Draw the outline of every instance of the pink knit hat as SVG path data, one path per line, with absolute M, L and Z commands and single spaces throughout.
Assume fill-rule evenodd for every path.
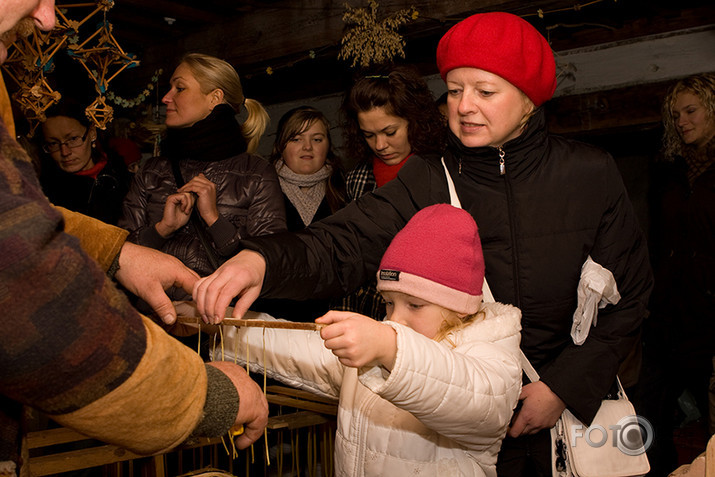
M 441 76 L 444 80 L 448 72 L 456 68 L 469 67 L 481 69 L 497 75 L 514 85 L 529 97 L 535 105 L 539 106 L 552 97 L 556 88 L 555 63 L 553 53 L 545 38 L 529 23 L 516 15 L 502 12 L 493 12 L 473 15 L 456 24 L 443 36 L 438 45 L 436 60 Z
M 393 239 L 382 258 L 377 276 L 377 290 L 382 291 L 397 291 L 422 299 L 460 313 L 472 314 L 478 311 L 481 301 L 485 270 L 481 244 L 476 223 L 467 211 L 445 204 L 436 204 L 420 210 Z

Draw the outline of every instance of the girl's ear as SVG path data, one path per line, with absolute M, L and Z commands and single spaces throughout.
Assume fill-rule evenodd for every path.
M 97 139 L 97 134 L 96 127 L 94 123 L 91 123 L 88 127 L 89 131 L 88 134 L 88 138 L 91 143 L 94 143 Z

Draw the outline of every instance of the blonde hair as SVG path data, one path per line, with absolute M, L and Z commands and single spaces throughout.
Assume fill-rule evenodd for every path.
M 252 153 L 257 150 L 260 140 L 270 121 L 269 115 L 263 106 L 257 101 L 244 96 L 239 76 L 235 69 L 227 62 L 215 57 L 198 53 L 189 53 L 183 57 L 180 63 L 186 64 L 193 74 L 199 84 L 203 94 L 207 94 L 219 88 L 223 93 L 224 102 L 230 105 L 236 113 L 240 113 L 241 107 L 245 106 L 247 113 L 247 118 L 241 126 L 243 135 L 247 143 L 247 152 Z
M 442 307 L 443 321 L 437 333 L 433 338 L 434 341 L 445 341 L 450 344 L 453 349 L 456 345 L 452 340 L 452 335 L 472 323 L 484 319 L 485 315 L 483 311 L 479 311 L 475 313 L 461 317 L 457 312 Z
M 523 129 L 531 118 L 536 112 L 537 108 L 533 102 L 523 91 L 519 90 L 521 92 L 525 104 L 529 111 L 522 117 L 520 125 L 523 131 Z
M 708 118 L 715 121 L 715 74 L 711 73 L 705 73 L 691 76 L 680 80 L 671 88 L 665 98 L 662 107 L 662 115 L 664 128 L 663 147 L 663 153 L 665 157 L 671 160 L 676 156 L 680 155 L 684 155 L 686 145 L 678 132 L 677 123 L 673 111 L 678 95 L 684 92 L 692 93 L 700 99 L 707 113 Z

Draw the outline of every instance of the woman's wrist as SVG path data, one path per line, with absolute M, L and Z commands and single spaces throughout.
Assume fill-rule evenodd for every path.
M 167 238 L 176 230 L 174 230 L 167 226 L 161 221 L 156 223 L 154 229 L 155 227 L 156 232 L 163 238 Z
M 217 221 L 219 217 L 218 212 L 213 212 L 204 217 L 202 217 L 207 225 L 209 227 L 210 227 Z

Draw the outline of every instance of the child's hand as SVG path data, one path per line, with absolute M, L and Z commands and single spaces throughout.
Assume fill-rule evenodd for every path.
M 315 322 L 327 325 L 321 331 L 321 336 L 324 340 L 325 346 L 337 356 L 342 364 L 351 367 L 358 367 L 381 365 L 390 371 L 394 365 L 396 350 L 396 333 L 391 327 L 365 316 L 351 312 L 335 311 L 330 311 Z

